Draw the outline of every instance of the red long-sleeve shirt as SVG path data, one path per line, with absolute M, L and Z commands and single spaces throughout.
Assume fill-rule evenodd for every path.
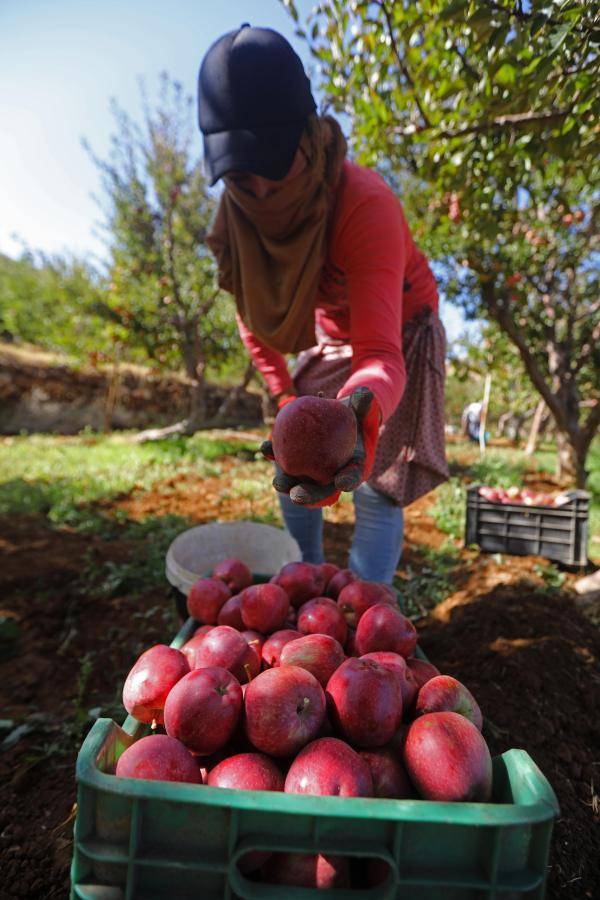
M 438 298 L 436 283 L 425 256 L 416 248 L 399 201 L 381 177 L 373 171 L 345 161 L 330 232 L 327 258 L 323 270 L 316 300 L 315 321 L 318 330 L 333 339 L 349 343 L 352 349 L 352 372 L 337 397 L 345 397 L 361 384 L 369 387 L 378 399 L 384 422 L 398 405 L 405 387 L 405 369 L 402 348 L 402 325 L 427 305 L 437 312 Z M 293 384 L 283 355 L 260 341 L 237 316 L 240 336 L 273 396 L 285 391 L 293 392 Z

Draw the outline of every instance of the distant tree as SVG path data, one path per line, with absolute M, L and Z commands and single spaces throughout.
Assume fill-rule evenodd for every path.
M 113 101 L 112 110 L 116 124 L 108 160 L 101 160 L 85 145 L 101 172 L 107 241 L 110 255 L 108 297 L 97 306 L 99 314 L 123 327 L 126 340 L 144 349 L 147 356 L 159 365 L 173 367 L 182 363 L 193 384 L 189 416 L 174 429 L 191 432 L 206 424 L 205 385 L 207 366 L 221 367 L 225 362 L 241 358 L 242 351 L 236 328 L 232 300 L 217 288 L 214 261 L 204 241 L 216 204 L 208 192 L 200 159 L 192 157 L 193 123 L 192 98 L 185 95 L 181 85 L 162 73 L 157 107 L 152 110 L 142 85 L 143 122 L 139 125 Z
M 297 32 L 307 40 L 320 68 L 320 86 L 334 109 L 351 117 L 351 146 L 359 161 L 377 168 L 401 194 L 421 245 L 440 264 L 446 292 L 472 315 L 492 319 L 517 349 L 528 377 L 546 403 L 556 423 L 561 470 L 585 485 L 587 452 L 600 423 L 600 311 L 598 273 L 600 206 L 600 158 L 598 154 L 600 98 L 600 26 L 597 2 L 529 0 L 528 4 L 503 0 L 381 0 L 345 3 L 332 0 L 317 5 Z M 292 0 L 282 0 L 298 23 L 298 7 Z
M 80 361 L 86 361 L 90 353 L 108 351 L 114 337 L 104 322 L 94 311 L 105 291 L 102 279 L 94 269 L 84 261 L 72 257 L 50 256 L 25 250 L 17 260 L 0 254 L 0 339 L 31 343 L 52 351 L 66 353 Z

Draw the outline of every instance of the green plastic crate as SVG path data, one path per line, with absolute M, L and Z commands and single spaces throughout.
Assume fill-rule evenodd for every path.
M 525 751 L 511 750 L 494 759 L 493 802 L 487 804 L 306 796 L 271 792 L 234 791 L 191 785 L 118 778 L 110 774 L 124 749 L 149 730 L 129 716 L 122 728 L 109 719 L 98 719 L 85 740 L 77 760 L 78 801 L 72 869 L 72 900 L 256 900 L 296 900 L 331 897 L 337 900 L 426 900 L 543 898 L 553 820 L 558 812 L 558 803 L 549 783 Z M 320 891 L 255 883 L 240 873 L 235 862 L 254 849 L 313 853 L 317 851 L 361 859 L 380 858 L 390 867 L 387 882 L 372 889 Z M 179 648 L 198 626 L 190 618 L 171 645 Z

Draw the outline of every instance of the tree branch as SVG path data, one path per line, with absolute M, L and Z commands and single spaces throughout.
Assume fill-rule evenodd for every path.
M 481 281 L 481 292 L 484 303 L 492 315 L 517 348 L 530 379 L 550 409 L 560 428 L 564 422 L 564 412 L 560 403 L 548 385 L 527 343 L 523 332 L 518 328 L 506 309 L 498 302 L 493 281 Z
M 377 5 L 379 5 L 383 13 L 385 18 L 393 52 L 399 67 L 413 93 L 416 105 L 425 124 L 423 128 L 431 128 L 432 124 L 423 106 L 416 90 L 414 82 L 406 64 L 400 54 L 394 35 L 392 18 L 384 0 L 376 0 Z
M 523 113 L 509 114 L 497 117 L 487 122 L 480 122 L 453 130 L 438 130 L 437 136 L 449 139 L 471 134 L 483 133 L 489 131 L 506 127 L 521 127 L 538 122 L 560 121 L 568 116 L 572 112 L 573 106 L 558 110 L 541 112 L 530 111 Z M 408 136 L 416 133 L 420 134 L 430 129 L 437 130 L 437 126 L 429 124 L 425 126 L 411 126 L 403 128 L 399 127 L 393 129 L 395 133 L 402 136 Z

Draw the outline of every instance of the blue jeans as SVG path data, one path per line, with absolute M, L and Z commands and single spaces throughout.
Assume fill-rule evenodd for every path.
M 378 581 L 391 584 L 402 552 L 403 536 L 403 508 L 363 482 L 353 494 L 355 510 L 355 526 L 348 566 L 363 580 Z M 324 561 L 322 536 L 323 532 L 322 509 L 309 509 L 293 503 L 287 494 L 278 495 L 286 528 L 300 546 L 303 561 L 317 564 Z

